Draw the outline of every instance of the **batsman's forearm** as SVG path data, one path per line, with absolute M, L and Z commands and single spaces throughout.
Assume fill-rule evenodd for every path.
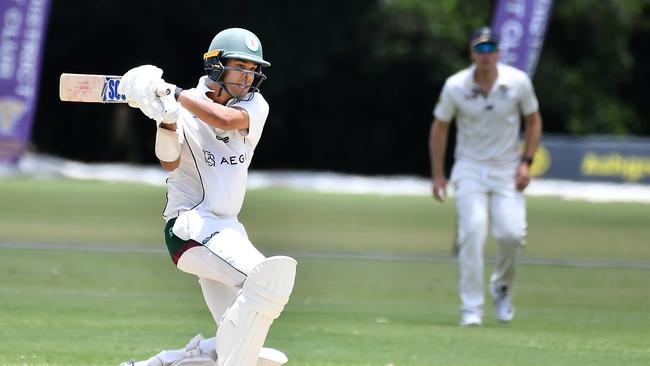
M 247 115 L 244 115 L 241 110 L 202 100 L 183 91 L 178 98 L 179 103 L 189 111 L 201 120 L 210 125 L 225 130 L 245 129 L 249 127 L 249 121 Z

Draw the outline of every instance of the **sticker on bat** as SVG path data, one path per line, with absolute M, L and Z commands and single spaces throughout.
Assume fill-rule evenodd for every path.
M 114 102 L 122 102 L 126 100 L 126 96 L 118 93 L 118 88 L 120 81 L 120 77 L 106 77 L 102 90 L 102 98 L 103 102 L 107 103 Z

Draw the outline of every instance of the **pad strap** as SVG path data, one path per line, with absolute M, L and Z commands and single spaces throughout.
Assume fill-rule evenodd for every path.
M 181 147 L 178 132 L 159 127 L 157 128 L 155 148 L 155 154 L 161 161 L 168 162 L 173 162 L 177 160 L 180 156 Z

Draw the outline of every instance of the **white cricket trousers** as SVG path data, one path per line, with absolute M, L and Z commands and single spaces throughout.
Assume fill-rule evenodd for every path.
M 228 308 L 232 305 L 248 274 L 251 270 L 265 259 L 249 240 L 244 227 L 238 221 L 236 217 L 232 218 L 219 217 L 208 211 L 193 210 L 183 212 L 177 217 L 172 229 L 174 235 L 188 244 L 179 251 L 183 252 L 177 255 L 176 267 L 185 272 L 198 276 L 203 295 L 207 305 L 215 321 L 219 325 L 222 317 Z
M 487 236 L 488 223 L 491 223 L 491 233 L 498 243 L 495 267 L 490 279 L 491 287 L 507 286 L 511 294 L 515 273 L 515 265 L 522 247 L 525 243 L 526 225 L 525 200 L 524 195 L 515 189 L 515 178 L 517 163 L 505 165 L 496 165 L 460 160 L 454 164 L 450 180 L 454 188 L 457 210 L 457 222 L 456 243 L 458 251 L 460 297 L 462 304 L 461 309 L 482 314 L 484 301 L 484 249 Z

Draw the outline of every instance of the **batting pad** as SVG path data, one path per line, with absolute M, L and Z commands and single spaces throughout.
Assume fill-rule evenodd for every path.
M 240 293 L 224 316 L 216 336 L 217 366 L 255 366 L 263 344 L 271 324 L 280 314 L 288 301 L 294 285 L 297 262 L 292 258 L 284 256 L 275 256 L 266 259 L 252 269 L 244 283 Z
M 280 366 L 288 362 L 287 356 L 281 351 L 270 348 L 262 348 L 258 357 L 256 366 Z

